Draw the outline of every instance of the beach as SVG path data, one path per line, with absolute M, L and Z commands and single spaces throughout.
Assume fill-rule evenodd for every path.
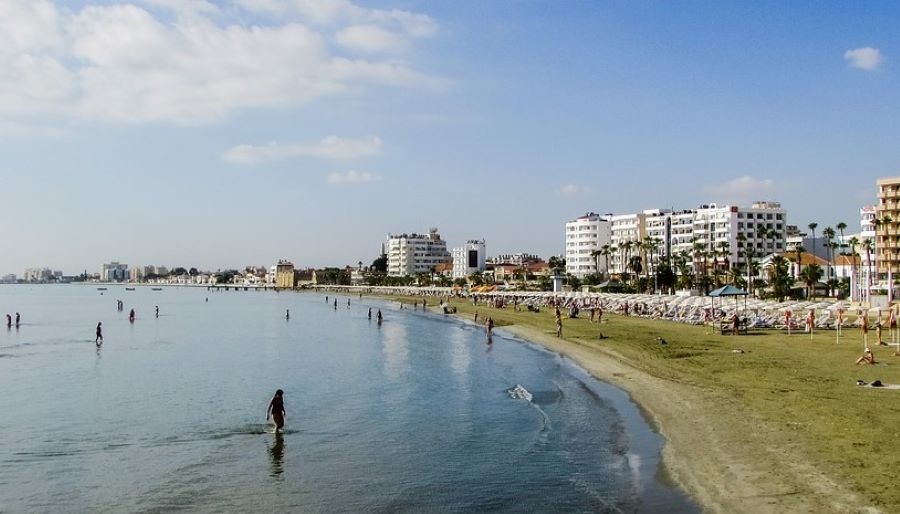
M 564 319 L 563 338 L 556 338 L 550 308 L 538 314 L 473 304 L 467 299 L 453 299 L 450 303 L 460 317 L 472 321 L 477 309 L 480 325 L 489 315 L 500 329 L 568 357 L 596 377 L 622 388 L 643 408 L 666 441 L 663 464 L 673 480 L 709 512 L 896 512 L 900 505 L 893 483 L 897 460 L 891 446 L 900 422 L 900 394 L 896 391 L 857 387 L 854 378 L 900 383 L 900 356 L 880 367 L 852 365 L 862 346 L 859 331 L 846 330 L 843 344 L 835 344 L 834 331 L 819 331 L 812 335 L 761 331 L 748 336 L 720 335 L 707 327 L 607 314 L 603 324 L 593 324 L 585 319 Z M 397 298 L 401 301 L 422 301 L 418 298 Z M 660 345 L 656 338 L 663 337 L 668 344 Z M 890 353 L 882 348 L 885 360 Z

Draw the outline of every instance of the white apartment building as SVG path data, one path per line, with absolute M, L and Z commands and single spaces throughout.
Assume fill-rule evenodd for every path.
M 23 278 L 24 282 L 47 282 L 53 278 L 53 272 L 48 268 L 29 268 L 24 271 Z
M 610 232 L 610 222 L 605 218 L 595 213 L 591 212 L 566 223 L 566 248 L 565 252 L 566 266 L 566 273 L 580 278 L 605 270 L 597 268 L 598 258 L 592 254 L 603 246 L 611 243 Z
M 645 219 L 645 231 L 647 239 L 654 241 L 658 246 L 654 256 L 650 260 L 650 270 L 653 274 L 659 264 L 667 262 L 671 256 L 677 255 L 683 252 L 690 254 L 693 247 L 693 229 L 695 210 L 648 210 L 644 211 Z
M 646 237 L 646 214 L 642 213 L 614 215 L 610 217 L 610 233 L 611 245 L 616 249 L 610 256 L 610 272 L 620 274 L 626 272 L 627 261 L 632 257 L 641 254 L 637 249 L 627 247 L 641 241 Z
M 699 243 L 705 251 L 721 253 L 723 249 L 722 243 L 726 243 L 728 263 L 730 267 L 742 267 L 746 266 L 745 248 L 753 248 L 756 260 L 771 254 L 784 252 L 787 227 L 785 211 L 778 202 L 755 202 L 750 208 L 726 205 L 721 206 L 714 204 L 702 205 L 695 211 L 693 237 L 695 243 Z M 761 231 L 761 227 L 765 229 L 765 236 Z
M 487 262 L 494 264 L 505 264 L 517 266 L 522 266 L 526 264 L 540 261 L 540 257 L 536 254 L 522 253 L 517 253 L 515 254 L 500 254 L 488 259 Z
M 451 261 L 451 255 L 447 250 L 446 242 L 442 240 L 437 228 L 430 228 L 428 235 L 416 234 L 389 234 L 383 250 L 388 259 L 388 276 L 410 276 L 420 273 L 430 273 L 434 267 L 439 264 Z
M 464 246 L 453 248 L 452 252 L 452 276 L 454 279 L 459 278 L 465 278 L 474 273 L 484 271 L 486 259 L 485 240 L 469 240 Z
M 101 268 L 100 280 L 104 282 L 123 281 L 127 280 L 129 278 L 128 273 L 128 268 L 127 264 L 121 264 L 117 262 L 112 262 L 107 264 L 103 264 Z

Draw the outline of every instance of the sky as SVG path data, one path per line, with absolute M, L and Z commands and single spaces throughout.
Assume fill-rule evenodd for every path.
M 489 254 L 528 252 L 547 257 L 564 251 L 564 223 L 586 212 L 624 213 L 656 208 L 689 208 L 709 202 L 747 205 L 756 200 L 780 201 L 791 224 L 859 227 L 859 207 L 875 203 L 875 179 L 900 175 L 900 2 L 555 0 L 356 1 L 344 0 L 0 0 L 0 275 L 33 267 L 98 272 L 103 262 L 221 269 L 270 264 L 285 257 L 300 267 L 370 263 L 388 233 L 440 231 L 450 247 L 484 237 Z

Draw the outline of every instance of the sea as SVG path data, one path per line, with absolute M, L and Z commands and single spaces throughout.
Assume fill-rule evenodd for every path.
M 659 462 L 663 442 L 624 391 L 597 380 L 562 356 L 498 331 L 488 345 L 483 328 L 449 316 L 404 308 L 388 300 L 334 294 L 243 290 L 217 291 L 204 288 L 99 286 L 93 285 L 0 285 L 0 512 L 368 512 L 376 513 L 529 512 L 700 512 L 699 507 L 668 481 Z M 274 434 L 266 418 L 267 405 L 277 389 L 283 389 L 287 416 L 284 434 Z M 5 313 L 21 315 L 20 327 L 5 328 Z M 95 345 L 95 327 L 102 321 L 103 345 Z M 380 309 L 384 323 L 375 322 Z

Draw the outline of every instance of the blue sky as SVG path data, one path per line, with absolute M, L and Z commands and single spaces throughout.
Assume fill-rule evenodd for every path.
M 563 250 L 563 223 L 586 211 L 615 212 L 768 199 L 782 202 L 791 223 L 858 226 L 858 207 L 873 203 L 876 178 L 900 175 L 899 5 L 894 2 L 830 2 L 452 1 L 162 0 L 100 1 L 3 0 L 0 4 L 0 190 L 0 273 L 21 273 L 25 267 L 44 266 L 75 272 L 113 259 L 132 264 L 185 265 L 211 269 L 270 263 L 284 256 L 304 267 L 372 261 L 386 233 L 439 228 L 451 245 L 486 237 L 490 253 L 526 251 L 546 256 Z

